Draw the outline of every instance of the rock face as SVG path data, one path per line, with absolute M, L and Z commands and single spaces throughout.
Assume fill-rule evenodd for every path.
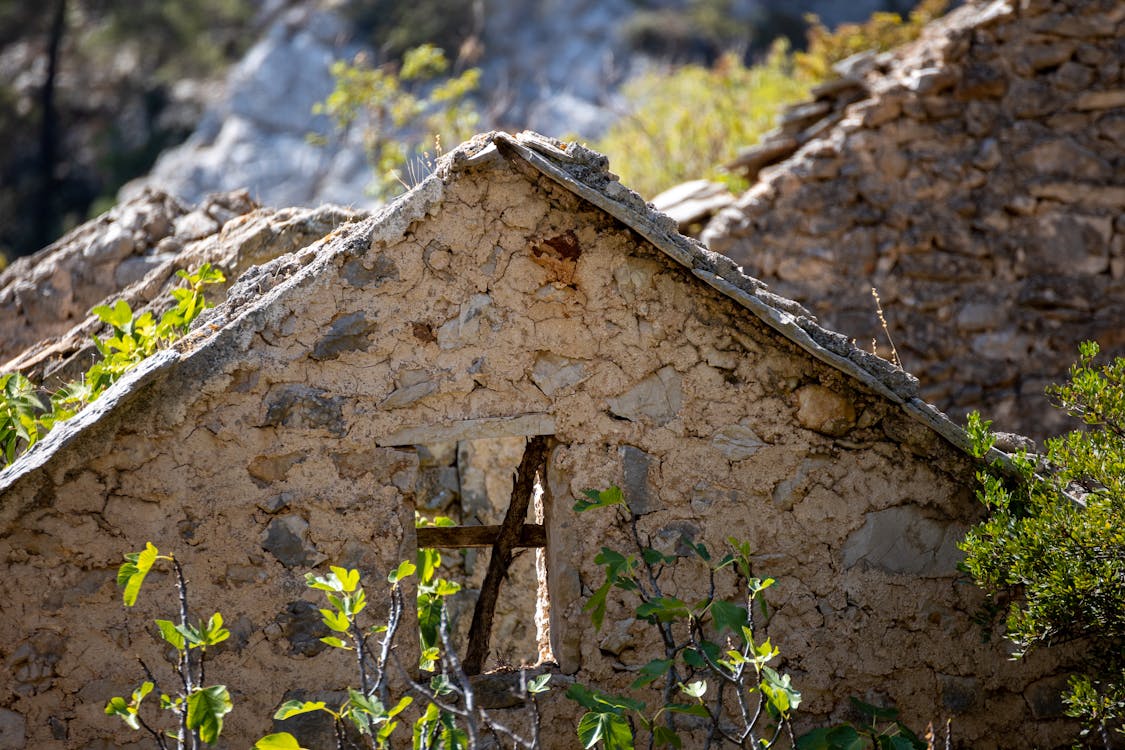
M 752 274 L 809 307 L 830 326 L 887 356 L 889 349 L 875 310 L 870 288 L 878 288 L 893 339 L 907 367 L 920 378 L 922 396 L 958 417 L 979 408 L 1000 427 L 1040 438 L 1063 427 L 1066 419 L 1045 400 L 1043 386 L 1064 378 L 1081 339 L 1095 339 L 1111 354 L 1125 354 L 1121 309 L 1125 291 L 1125 5 L 1111 0 L 972 2 L 932 25 L 920 40 L 894 53 L 845 60 L 841 80 L 823 86 L 813 102 L 790 109 L 777 131 L 735 163 L 759 179 L 757 184 L 711 222 L 702 236 L 712 249 L 728 254 Z
M 321 147 L 308 142 L 310 132 L 327 137 L 332 127 L 327 117 L 312 116 L 313 105 L 327 96 L 334 86 L 329 68 L 335 59 L 350 58 L 360 48 L 347 42 L 351 34 L 345 22 L 336 14 L 305 3 L 283 14 L 230 72 L 221 101 L 209 109 L 191 137 L 183 144 L 162 154 L 150 174 L 123 187 L 121 197 L 130 197 L 147 185 L 158 186 L 185 200 L 198 201 L 208 193 L 243 188 L 266 206 L 314 205 L 325 202 L 347 204 L 364 203 L 364 188 L 370 180 L 370 172 L 358 143 L 334 143 Z
M 135 685 L 134 653 L 163 671 L 163 650 L 147 631 L 175 598 L 155 575 L 135 612 L 123 612 L 112 581 L 121 554 L 153 541 L 189 568 L 192 600 L 222 611 L 238 633 L 207 668 L 239 691 L 238 709 L 226 719 L 225 741 L 243 748 L 269 730 L 269 717 L 293 690 L 330 691 L 354 681 L 347 659 L 321 652 L 323 631 L 302 574 L 332 562 L 363 570 L 371 612 L 386 611 L 387 591 L 375 583 L 417 551 L 414 509 L 442 505 L 461 492 L 461 521 L 494 522 L 508 487 L 481 467 L 511 467 L 525 438 L 550 435 L 540 511 L 547 543 L 535 564 L 536 613 L 528 612 L 531 580 L 524 580 L 523 616 L 503 618 L 493 633 L 501 658 L 536 658 L 502 651 L 541 623 L 534 645 L 549 646 L 558 673 L 610 692 L 627 692 L 637 666 L 661 654 L 657 637 L 611 594 L 604 631 L 597 633 L 582 607 L 606 574 L 593 560 L 603 546 L 626 550 L 631 532 L 609 513 L 578 516 L 571 509 L 586 488 L 626 487 L 642 534 L 671 555 L 685 536 L 719 551 L 732 535 L 750 544 L 759 574 L 778 578 L 768 629 L 804 697 L 798 730 L 842 716 L 850 696 L 876 694 L 897 706 L 912 727 L 954 710 L 959 741 L 977 749 L 1060 744 L 1073 727 L 1049 715 L 1028 721 L 1025 689 L 1056 670 L 1053 652 L 1036 664 L 1012 663 L 999 639 L 983 644 L 971 615 L 980 607 L 980 593 L 959 583 L 953 539 L 980 513 L 970 488 L 976 466 L 956 445 L 965 435 L 913 395 L 911 378 L 832 333 L 721 257 L 675 232 L 674 224 L 613 179 L 602 156 L 535 136 L 492 134 L 458 148 L 417 189 L 381 212 L 245 272 L 188 337 L 136 367 L 88 409 L 62 425 L 0 474 L 0 660 L 11 672 L 0 694 L 1 725 L 35 747 L 113 747 L 135 739 L 101 712 L 106 699 Z M 572 747 L 581 708 L 557 695 L 542 703 L 544 748 Z M 687 601 L 707 595 L 707 573 L 690 567 L 667 583 Z M 397 647 L 405 664 L 418 654 L 409 612 Z M 464 555 L 456 564 L 470 577 L 484 566 Z
M 312 108 L 334 89 L 329 67 L 336 59 L 351 59 L 363 46 L 350 41 L 355 33 L 342 16 L 315 3 L 304 3 L 284 14 L 229 74 L 223 97 L 207 113 L 187 142 L 162 154 L 150 174 L 127 185 L 120 195 L 130 198 L 146 185 L 157 186 L 187 201 L 197 201 L 209 193 L 246 187 L 258 202 L 271 206 L 315 205 L 326 202 L 371 207 L 375 202 L 364 192 L 372 177 L 357 130 L 338 138 L 326 116 L 312 117 Z M 491 120 L 521 123 L 560 135 L 577 131 L 594 138 L 616 118 L 608 106 L 618 84 L 630 71 L 632 63 L 613 60 L 613 51 L 622 44 L 617 30 L 636 8 L 626 0 L 581 0 L 577 2 L 522 2 L 497 3 L 486 16 L 481 39 L 487 54 L 480 62 L 485 100 L 480 107 Z M 324 147 L 308 143 L 308 133 L 327 137 Z

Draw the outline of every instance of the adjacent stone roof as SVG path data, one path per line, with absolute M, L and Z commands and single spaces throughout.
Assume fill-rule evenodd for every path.
M 207 370 L 209 357 L 222 356 L 223 350 L 245 349 L 262 324 L 285 310 L 280 297 L 299 288 L 303 280 L 318 276 L 337 256 L 359 255 L 381 239 L 399 238 L 412 225 L 440 206 L 445 183 L 460 173 L 485 170 L 504 159 L 534 179 L 545 177 L 615 217 L 706 284 L 725 295 L 813 357 L 833 367 L 870 390 L 899 405 L 908 414 L 962 449 L 967 443 L 964 432 L 933 407 L 916 397 L 917 379 L 888 362 L 855 346 L 844 336 L 821 327 L 803 306 L 770 292 L 763 283 L 742 273 L 732 260 L 677 232 L 675 221 L 653 209 L 609 172 L 607 158 L 575 143 L 567 144 L 527 132 L 514 136 L 502 133 L 483 134 L 452 151 L 439 163 L 436 173 L 393 203 L 345 231 L 334 232 L 305 247 L 248 269 L 231 288 L 225 302 L 200 316 L 194 331 L 170 349 L 156 354 L 131 371 L 95 403 L 58 428 L 0 475 L 0 490 L 49 462 L 51 456 L 142 384 L 166 369 L 183 366 Z
M 367 214 L 331 205 L 314 208 L 267 209 L 256 205 L 245 191 L 211 195 L 196 206 L 186 205 L 162 191 L 148 190 L 78 228 L 33 256 L 19 259 L 0 274 L 0 372 L 20 371 L 42 382 L 74 378 L 88 367 L 92 335 L 103 327 L 88 311 L 99 303 L 125 299 L 136 313 L 148 309 L 158 314 L 172 305 L 167 291 L 179 282 L 176 270 L 196 268 L 208 262 L 225 270 L 231 281 L 249 267 L 304 247 L 345 223 L 363 218 Z M 226 284 L 207 289 L 210 301 L 221 301 L 225 295 Z

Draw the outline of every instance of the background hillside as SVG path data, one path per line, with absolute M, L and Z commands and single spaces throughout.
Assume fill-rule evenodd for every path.
M 331 62 L 363 51 L 374 64 L 397 60 L 409 48 L 428 41 L 443 48 L 457 70 L 479 65 L 483 78 L 474 102 L 482 115 L 481 127 L 532 128 L 551 134 L 597 138 L 628 109 L 621 87 L 634 77 L 688 63 L 713 65 L 724 52 L 734 51 L 744 63 L 762 59 L 774 38 L 785 37 L 798 47 L 805 43 L 805 12 L 816 12 L 828 25 L 865 18 L 878 9 L 906 10 L 904 1 L 870 0 L 842 3 L 821 0 L 624 0 L 561 2 L 428 0 L 406 3 L 383 0 L 269 0 L 204 0 L 187 4 L 168 0 L 56 0 L 40 3 L 5 0 L 0 3 L 0 251 L 9 257 L 31 253 L 116 201 L 119 188 L 158 165 L 148 184 L 162 186 L 191 201 L 217 190 L 245 187 L 266 204 L 364 203 L 369 174 L 359 137 L 337 139 L 324 148 L 307 144 L 307 133 L 332 134 L 330 121 L 312 116 L 312 106 L 332 91 Z

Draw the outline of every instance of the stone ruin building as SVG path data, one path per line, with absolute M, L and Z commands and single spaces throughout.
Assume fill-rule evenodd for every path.
M 719 549 L 730 535 L 750 542 L 760 574 L 777 578 L 768 631 L 803 697 L 798 730 L 847 717 L 849 696 L 898 707 L 911 727 L 952 720 L 955 747 L 1060 746 L 1074 734 L 1057 705 L 1059 656 L 1043 652 L 1013 663 L 1001 638 L 986 642 L 974 618 L 982 596 L 956 569 L 958 539 L 980 514 L 963 432 L 919 396 L 914 378 L 819 325 L 801 305 L 773 293 L 730 260 L 677 233 L 675 224 L 616 181 L 602 156 L 533 135 L 489 134 L 444 156 L 435 174 L 371 217 L 332 209 L 287 213 L 214 205 L 192 213 L 155 196 L 102 222 L 136 224 L 127 236 L 139 247 L 148 215 L 163 256 L 124 295 L 142 306 L 167 279 L 177 252 L 248 268 L 186 338 L 133 369 L 107 393 L 0 473 L 0 659 L 10 677 L 0 685 L 0 747 L 97 748 L 146 746 L 102 712 L 108 697 L 129 691 L 138 678 L 134 655 L 162 664 L 149 621 L 168 612 L 167 578 L 153 577 L 135 611 L 123 610 L 113 576 L 122 553 L 151 543 L 176 553 L 188 569 L 196 608 L 222 611 L 233 634 L 208 671 L 236 693 L 222 746 L 245 747 L 272 728 L 269 717 L 284 699 L 347 686 L 350 660 L 320 644 L 315 594 L 304 587 L 303 574 L 332 563 L 359 568 L 374 583 L 433 537 L 415 529 L 414 511 L 457 493 L 462 523 L 495 523 L 509 511 L 505 482 L 528 439 L 546 444 L 541 498 L 524 528 L 537 551 L 512 571 L 489 665 L 546 660 L 557 678 L 623 692 L 655 647 L 645 627 L 611 598 L 605 627 L 598 633 L 581 607 L 604 574 L 592 560 L 602 545 L 625 547 L 624 533 L 607 515 L 577 518 L 570 507 L 586 488 L 624 487 L 644 532 L 671 551 L 683 536 Z M 46 376 L 83 355 L 81 340 L 95 324 L 85 320 L 64 337 L 13 358 Z M 579 707 L 560 696 L 544 703 L 544 746 L 573 748 Z M 84 229 L 51 252 L 103 247 Z M 65 275 L 57 264 L 59 296 L 95 293 Z M 197 221 L 211 227 L 188 242 L 165 230 L 167 221 L 184 233 Z M 469 574 L 480 562 L 452 550 L 449 557 Z M 370 584 L 371 608 L 385 607 L 386 592 Z M 700 581 L 676 581 L 679 595 L 689 597 Z M 20 309 L 9 284 L 0 303 Z
M 1047 404 L 1043 387 L 1064 378 L 1082 339 L 1096 339 L 1112 355 L 1125 355 L 1125 3 L 1117 0 L 981 0 L 969 2 L 927 27 L 918 41 L 890 53 L 852 57 L 837 68 L 842 75 L 813 92 L 813 99 L 783 113 L 779 128 L 731 165 L 757 182 L 702 230 L 702 240 L 778 291 L 808 306 L 825 324 L 889 355 L 870 291 L 877 287 L 895 343 L 906 367 L 920 378 L 922 395 L 958 419 L 978 408 L 1001 428 L 1040 438 L 1070 428 L 1070 420 Z

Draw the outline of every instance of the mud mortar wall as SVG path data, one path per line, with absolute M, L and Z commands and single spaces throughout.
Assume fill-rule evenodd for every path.
M 929 27 L 920 41 L 870 62 L 865 76 L 824 86 L 820 101 L 790 110 L 771 143 L 803 144 L 792 157 L 760 173 L 757 183 L 703 232 L 711 248 L 728 255 L 780 293 L 803 302 L 824 324 L 890 356 L 869 290 L 876 286 L 905 367 L 920 378 L 921 396 L 961 420 L 970 409 L 980 409 L 1001 428 L 1040 438 L 1072 426 L 1043 396 L 1045 384 L 1063 379 L 1082 339 L 1095 339 L 1111 354 L 1125 354 L 1121 310 L 1125 284 L 1125 7 L 1113 0 L 970 2 Z
M 976 513 L 969 460 L 893 405 L 855 387 L 676 266 L 638 237 L 562 189 L 496 167 L 483 179 L 464 172 L 451 178 L 431 216 L 412 224 L 404 236 L 370 246 L 371 222 L 346 228 L 327 242 L 324 257 L 217 332 L 186 339 L 178 362 L 142 379 L 44 464 L 11 484 L 2 499 L 0 657 L 12 678 L 0 687 L 1 716 L 26 745 L 46 749 L 134 746 L 101 711 L 107 697 L 128 691 L 138 677 L 133 654 L 165 667 L 144 622 L 169 610 L 173 596 L 162 576 L 147 583 L 137 612 L 125 614 L 111 579 L 121 553 L 150 541 L 183 558 L 199 615 L 222 610 L 234 635 L 210 668 L 208 678 L 231 686 L 236 706 L 227 723 L 225 747 L 245 747 L 270 728 L 269 716 L 284 698 L 344 686 L 349 678 L 347 654 L 320 653 L 318 617 L 302 574 L 326 563 L 358 566 L 372 583 L 413 552 L 412 514 L 418 467 L 415 444 L 547 434 L 554 436 L 546 489 L 551 636 L 561 671 L 610 691 L 625 688 L 655 646 L 616 600 L 598 634 L 580 607 L 603 574 L 591 561 L 601 545 L 626 546 L 606 515 L 577 518 L 569 508 L 582 489 L 618 483 L 630 494 L 644 531 L 671 550 L 682 534 L 718 549 L 731 534 L 751 542 L 760 574 L 778 578 L 769 631 L 804 697 L 803 724 L 839 715 L 850 695 L 895 703 L 914 727 L 951 716 L 963 747 L 991 748 L 1063 738 L 1059 723 L 1025 721 L 1034 678 L 1051 664 L 1011 664 L 1001 643 L 983 644 L 969 615 L 979 604 L 974 588 L 957 580 L 955 542 Z M 578 708 L 560 697 L 545 706 L 545 746 L 573 747 Z M 674 587 L 686 597 L 699 578 L 683 574 Z M 374 612 L 385 604 L 376 583 L 368 588 Z

